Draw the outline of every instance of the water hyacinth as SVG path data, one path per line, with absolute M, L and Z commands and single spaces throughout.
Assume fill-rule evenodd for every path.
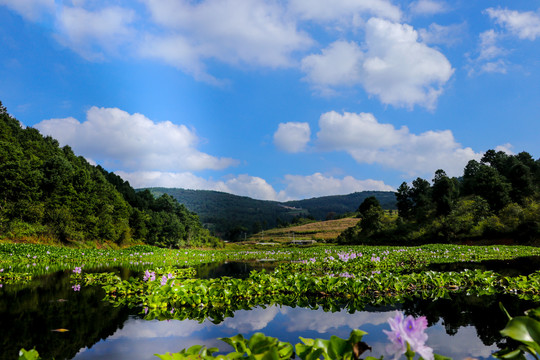
M 155 272 L 152 272 L 148 270 L 146 270 L 143 279 L 145 281 L 154 281 L 156 277 L 155 276 Z
M 424 330 L 427 328 L 427 320 L 424 316 L 416 318 L 416 319 L 410 315 L 405 318 L 402 312 L 396 312 L 396 316 L 387 320 L 391 328 L 391 331 L 383 330 L 391 342 L 386 349 L 389 354 L 394 355 L 394 360 L 405 354 L 408 359 L 412 359 L 414 356 L 414 352 L 418 353 L 424 360 L 434 360 L 433 350 L 424 344 L 428 337 Z
M 166 275 L 163 275 L 161 279 L 161 283 L 160 281 L 161 286 L 163 286 L 167 284 L 167 280 L 168 280 Z

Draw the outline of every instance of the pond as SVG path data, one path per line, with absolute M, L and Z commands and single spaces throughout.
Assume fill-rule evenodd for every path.
M 414 298 L 393 306 L 374 306 L 350 313 L 347 309 L 328 313 L 319 308 L 314 309 L 273 305 L 238 311 L 217 325 L 208 320 L 201 322 L 191 320 L 149 321 L 142 319 L 141 308 L 115 307 L 102 300 L 105 294 L 100 287 L 83 287 L 76 292 L 72 287 L 69 270 L 42 277 L 26 285 L 4 285 L 0 290 L 0 305 L 1 359 L 16 359 L 20 348 L 36 348 L 44 359 L 158 359 L 153 354 L 179 351 L 196 344 L 218 347 L 224 353 L 233 349 L 217 339 L 241 333 L 247 338 L 257 331 L 294 344 L 300 342 L 299 337 L 328 339 L 332 334 L 347 339 L 352 329 L 360 329 L 369 333 L 363 338 L 372 348 L 372 356 L 385 355 L 386 337 L 382 330 L 389 330 L 388 319 L 398 310 L 416 316 L 426 316 L 429 324 L 427 345 L 440 354 L 458 359 L 468 357 L 487 358 L 505 342 L 499 332 L 506 325 L 506 319 L 499 307 L 500 301 L 511 314 L 522 314 L 524 310 L 538 306 L 533 302 L 520 300 L 509 295 L 487 296 L 469 296 L 465 294 L 452 294 L 447 298 L 434 300 Z M 243 278 L 253 269 L 272 268 L 272 262 L 229 262 L 202 266 L 198 270 L 205 278 L 235 274 Z M 138 274 L 126 268 L 116 268 L 115 271 L 125 279 Z

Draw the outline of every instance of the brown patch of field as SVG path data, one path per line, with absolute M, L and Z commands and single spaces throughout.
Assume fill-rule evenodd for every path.
M 320 240 L 324 241 L 333 240 L 337 238 L 341 232 L 348 228 L 356 225 L 361 220 L 358 218 L 345 218 L 343 219 L 322 221 L 296 226 L 266 230 L 250 237 L 249 240 L 262 241 L 269 241 L 288 242 L 292 240 Z

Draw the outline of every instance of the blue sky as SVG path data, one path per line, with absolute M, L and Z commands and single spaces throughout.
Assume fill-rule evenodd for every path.
M 540 152 L 540 1 L 335 0 L 0 0 L 0 100 L 18 120 L 72 147 L 76 153 L 122 176 L 135 187 L 159 186 L 218 190 L 260 199 L 277 200 L 299 199 L 367 190 L 391 190 L 418 177 L 430 180 L 440 167 L 452 176 L 460 176 L 466 163 L 492 148 L 514 154 L 525 150 L 538 159 Z

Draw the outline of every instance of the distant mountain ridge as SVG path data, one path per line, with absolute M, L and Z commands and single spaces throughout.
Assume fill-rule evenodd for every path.
M 388 191 L 370 191 L 358 192 L 346 195 L 327 196 L 308 199 L 283 202 L 253 199 L 245 196 L 234 195 L 222 192 L 206 190 L 189 190 L 177 188 L 169 188 L 156 187 L 147 189 L 155 196 L 160 196 L 164 194 L 168 194 L 186 206 L 188 210 L 197 213 L 202 223 L 217 235 L 225 239 L 235 238 L 243 234 L 249 234 L 275 227 L 282 223 L 289 222 L 296 217 L 306 217 L 310 216 L 318 220 L 324 220 L 328 217 L 336 216 L 355 211 L 366 197 L 375 196 L 379 201 L 384 209 L 396 209 L 395 193 Z

